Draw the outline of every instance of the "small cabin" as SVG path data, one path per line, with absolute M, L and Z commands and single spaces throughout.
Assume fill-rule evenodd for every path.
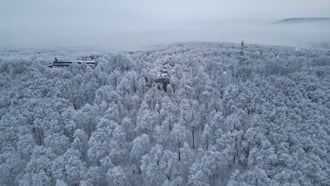
M 51 68 L 56 67 L 66 67 L 70 66 L 74 63 L 79 64 L 85 64 L 95 67 L 97 66 L 97 62 L 92 60 L 86 61 L 65 61 L 59 60 L 56 58 L 55 58 L 52 64 L 50 64 L 47 66 Z
M 168 71 L 163 69 L 160 70 L 155 74 L 154 75 L 153 81 L 156 83 L 162 84 L 162 87 L 159 87 L 159 88 L 164 90 L 166 93 L 167 89 L 167 86 L 170 82 L 170 77 L 169 79 Z

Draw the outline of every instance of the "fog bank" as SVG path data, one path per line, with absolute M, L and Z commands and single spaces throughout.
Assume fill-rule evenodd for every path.
M 283 1 L 285 0 L 271 1 L 252 0 L 248 1 L 239 0 L 233 1 L 213 0 L 199 1 L 195 0 L 169 1 L 161 0 L 157 1 L 145 0 L 130 1 L 126 0 L 120 1 L 113 1 L 99 0 L 91 2 L 87 0 L 71 1 L 59 0 L 55 2 L 38 0 L 22 1 L 14 0 L 1 0 L 0 5 L 0 48 L 70 48 L 74 47 L 83 48 L 100 48 L 116 50 L 127 50 L 139 48 L 146 46 L 183 41 L 212 41 L 239 42 L 244 39 L 249 43 L 302 46 L 317 42 L 329 42 L 330 28 L 329 23 L 313 23 L 285 25 L 272 25 L 273 22 L 281 19 L 293 17 L 329 17 L 330 2 L 326 0 L 313 1 L 301 0 Z

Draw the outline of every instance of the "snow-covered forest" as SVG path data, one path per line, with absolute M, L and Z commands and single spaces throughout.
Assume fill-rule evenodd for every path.
M 330 49 L 299 49 L 287 47 L 254 45 L 246 45 L 242 51 L 240 44 L 222 43 L 178 43 L 170 45 L 165 45 L 139 51 L 108 53 L 104 52 L 40 50 L 1 50 L 0 55 L 0 185 L 40 186 L 45 185 L 69 186 L 80 185 L 87 186 L 92 185 L 183 186 L 230 185 L 234 186 L 251 185 L 330 185 Z M 85 64 L 59 68 L 50 68 L 46 66 L 53 61 L 54 57 L 61 59 L 95 59 L 99 64 L 94 68 Z M 167 71 L 168 84 L 157 81 L 160 71 Z

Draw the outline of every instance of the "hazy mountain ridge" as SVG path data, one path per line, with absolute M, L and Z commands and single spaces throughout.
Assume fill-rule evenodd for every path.
M 326 49 L 300 49 L 288 47 L 256 45 L 246 45 L 243 49 L 239 44 L 225 43 L 192 42 L 158 46 L 145 50 L 116 53 L 33 50 L 2 50 L 0 56 L 0 185 L 165 185 L 328 185 L 330 181 L 330 159 L 328 155 L 330 150 L 330 131 L 329 127 L 330 115 L 330 52 Z M 99 63 L 95 69 L 88 66 L 75 64 L 67 68 L 47 68 L 55 56 L 60 59 L 85 58 L 95 58 Z M 170 81 L 166 91 L 162 90 L 162 85 L 152 80 L 157 77 L 159 70 L 167 70 Z
M 324 17 L 312 17 L 308 18 L 288 18 L 284 19 L 274 22 L 275 24 L 286 23 L 304 23 L 321 22 L 326 22 L 330 23 L 330 18 Z

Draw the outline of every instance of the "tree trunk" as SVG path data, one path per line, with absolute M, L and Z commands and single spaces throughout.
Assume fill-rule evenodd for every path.
M 195 146 L 195 135 L 194 137 L 195 131 L 195 127 L 192 127 L 192 147 L 194 150 Z

